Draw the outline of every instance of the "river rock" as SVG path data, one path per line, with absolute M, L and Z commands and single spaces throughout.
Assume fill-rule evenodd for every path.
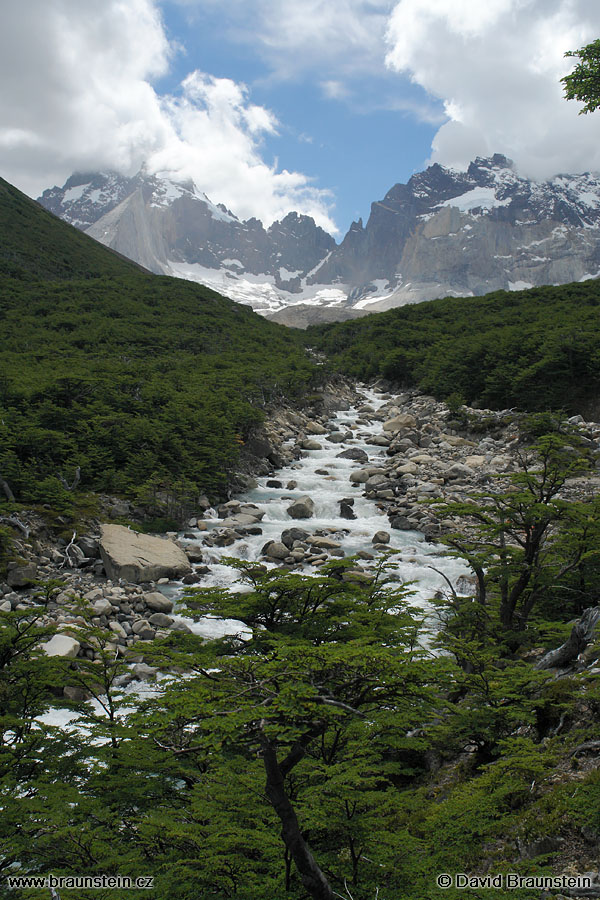
M 349 448 L 337 454 L 335 458 L 347 459 L 354 460 L 358 462 L 362 462 L 367 463 L 369 458 L 367 453 L 361 449 L 352 447 L 354 448 Z
M 152 639 L 155 634 L 155 629 L 153 629 L 147 619 L 140 619 L 133 623 L 132 628 L 133 633 L 142 639 Z
M 314 547 L 314 548 L 328 550 L 339 549 L 341 546 L 340 542 L 334 540 L 326 537 L 316 536 L 307 537 L 307 543 Z
M 332 443 L 343 443 L 346 439 L 346 435 L 341 432 L 332 432 L 327 435 L 327 440 Z
M 136 678 L 140 680 L 147 680 L 155 677 L 160 670 L 145 663 L 140 662 L 133 666 L 133 672 Z
M 381 487 L 388 484 L 389 480 L 385 475 L 381 474 L 374 474 L 369 477 L 365 483 L 365 490 L 373 490 Z
M 33 562 L 29 564 L 15 567 L 8 572 L 7 577 L 7 584 L 13 588 L 18 588 L 31 586 L 35 583 L 37 576 L 37 567 Z
M 414 428 L 417 423 L 415 417 L 409 414 L 399 414 L 388 420 L 383 423 L 383 429 L 387 432 L 395 433 L 405 428 Z
M 419 470 L 418 466 L 415 462 L 411 461 L 398 466 L 395 471 L 398 475 L 409 474 L 417 474 Z
M 319 442 L 312 439 L 306 438 L 298 443 L 298 448 L 305 450 L 321 450 L 322 446 Z
M 198 573 L 194 572 L 193 574 L 184 576 L 181 580 L 182 584 L 189 585 L 194 585 L 199 583 L 202 579 Z
M 384 447 L 388 447 L 391 442 L 391 436 L 383 434 L 379 434 L 368 438 L 367 440 L 367 444 L 377 446 Z
M 125 527 L 117 525 L 103 525 L 100 542 L 100 552 L 107 575 L 113 580 L 121 579 L 135 583 L 155 581 L 163 577 L 178 579 L 192 571 L 191 566 L 184 552 L 171 540 L 149 535 L 139 534 Z
M 168 628 L 172 626 L 174 620 L 169 616 L 164 613 L 156 612 L 148 617 L 148 621 L 150 624 L 159 628 Z
M 118 636 L 124 639 L 128 636 L 127 635 L 124 629 L 121 624 L 117 621 L 110 621 L 109 626 L 110 630 Z
M 482 455 L 471 455 L 466 457 L 465 461 L 465 465 L 471 468 L 480 468 L 485 465 L 486 461 L 486 457 Z
M 203 550 L 202 546 L 196 543 L 192 543 L 184 546 L 183 548 L 186 555 L 188 559 L 191 563 L 199 563 L 203 561 Z
M 414 525 L 407 516 L 402 515 L 398 516 L 394 516 L 391 520 L 389 526 L 395 530 L 413 530 L 415 526 Z
M 159 612 L 168 613 L 172 611 L 174 604 L 172 600 L 166 597 L 158 591 L 145 593 L 143 597 L 145 605 L 151 610 Z
M 99 546 L 96 538 L 89 536 L 84 536 L 77 539 L 77 545 L 81 550 L 86 558 L 93 559 L 98 558 L 99 554 Z
M 454 480 L 455 479 L 470 478 L 475 474 L 473 469 L 468 466 L 461 463 L 455 463 L 446 470 L 445 474 L 446 478 Z
M 305 431 L 308 433 L 318 435 L 324 435 L 327 433 L 327 429 L 319 423 L 314 421 L 308 421 L 305 427 Z
M 303 529 L 295 527 L 282 531 L 281 540 L 286 547 L 291 548 L 296 541 L 304 542 L 309 537 L 309 533 Z
M 386 544 L 390 542 L 390 535 L 387 531 L 381 530 L 373 534 L 372 541 L 373 544 Z
M 80 643 L 75 639 L 65 634 L 55 634 L 49 641 L 41 645 L 47 656 L 54 657 L 76 658 L 80 649 Z
M 93 604 L 93 608 L 95 615 L 99 616 L 106 615 L 110 615 L 112 612 L 112 605 L 110 601 L 106 598 L 96 599 Z
M 274 541 L 269 541 L 263 549 L 263 554 L 274 559 L 285 559 L 289 554 L 289 549 L 282 542 Z
M 292 518 L 298 519 L 311 518 L 314 514 L 314 502 L 309 496 L 303 496 L 294 501 L 287 509 L 288 515 Z
M 260 521 L 261 518 L 243 513 L 223 519 L 222 524 L 223 527 L 231 528 L 244 527 L 253 525 Z
M 184 622 L 180 620 L 174 620 L 171 625 L 170 628 L 171 631 L 176 631 L 186 633 L 192 633 L 191 628 Z
M 356 515 L 353 510 L 354 500 L 353 498 L 344 498 L 339 501 L 340 509 L 340 517 L 350 520 L 356 519 Z

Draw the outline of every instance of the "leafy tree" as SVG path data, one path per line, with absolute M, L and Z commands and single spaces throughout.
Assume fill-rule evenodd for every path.
M 513 406 L 530 411 L 562 409 L 580 412 L 589 407 L 593 419 L 600 380 L 600 332 L 597 312 L 599 289 L 597 281 L 584 284 L 540 287 L 520 292 L 499 291 L 477 298 L 448 298 L 402 307 L 349 322 L 310 327 L 306 333 L 311 345 L 327 353 L 331 367 L 360 379 L 381 375 L 401 385 L 415 385 L 425 392 L 445 399 L 455 393 L 462 395 L 464 403 L 500 409 Z
M 161 699 L 151 700 L 137 718 L 137 728 L 174 753 L 199 753 L 212 763 L 216 754 L 230 764 L 247 768 L 259 785 L 261 768 L 264 795 L 280 824 L 285 865 L 284 884 L 290 890 L 295 883 L 290 866 L 292 861 L 310 897 L 332 899 L 335 884 L 377 885 L 382 867 L 393 878 L 393 863 L 400 850 L 372 832 L 373 824 L 393 814 L 393 781 L 402 777 L 401 748 L 411 744 L 407 733 L 433 703 L 434 665 L 426 669 L 418 638 L 419 623 L 406 605 L 404 588 L 389 589 L 383 571 L 367 586 L 352 579 L 350 562 L 332 564 L 326 574 L 315 578 L 238 564 L 252 591 L 232 596 L 218 591 L 190 591 L 190 602 L 203 614 L 230 615 L 237 600 L 237 616 L 254 628 L 252 641 L 226 639 L 199 647 L 193 642 L 189 652 L 171 657 L 178 666 L 188 668 L 194 677 L 167 686 Z M 151 731 L 143 716 L 152 710 Z
M 562 78 L 561 82 L 564 86 L 564 95 L 567 100 L 574 99 L 584 103 L 579 114 L 586 114 L 595 111 L 600 105 L 600 38 L 575 51 L 568 51 L 564 56 L 575 58 L 579 61 L 572 72 Z
M 465 518 L 466 536 L 457 534 L 446 539 L 447 543 L 468 561 L 477 578 L 477 600 L 480 607 L 497 606 L 499 625 L 505 635 L 525 629 L 532 612 L 554 587 L 562 584 L 566 576 L 581 565 L 597 534 L 598 521 L 590 516 L 590 509 L 561 498 L 561 492 L 568 478 L 585 468 L 586 462 L 576 436 L 555 433 L 542 436 L 532 446 L 520 454 L 521 470 L 508 477 L 509 485 L 507 491 L 482 495 L 463 503 L 444 504 L 445 511 Z

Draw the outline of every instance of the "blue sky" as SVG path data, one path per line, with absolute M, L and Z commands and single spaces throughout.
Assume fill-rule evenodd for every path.
M 382 198 L 388 189 L 433 161 L 463 169 L 474 157 L 500 152 L 513 159 L 518 172 L 537 179 L 568 172 L 600 171 L 600 114 L 579 117 L 577 104 L 564 101 L 559 78 L 574 65 L 563 54 L 600 36 L 600 4 L 593 0 L 227 0 L 29 0 L 24 4 L 7 4 L 0 34 L 0 174 L 34 197 L 76 171 L 115 170 L 132 175 L 144 163 L 148 170 L 178 179 L 190 178 L 216 202 L 223 202 L 241 218 L 259 217 L 266 225 L 293 209 L 307 214 L 341 238 L 354 218 L 368 218 L 371 202 Z
M 272 166 L 305 172 L 317 186 L 333 193 L 333 218 L 343 234 L 358 217 L 368 218 L 372 201 L 381 199 L 393 184 L 407 179 L 426 165 L 435 133 L 446 117 L 442 102 L 430 96 L 406 77 L 389 71 L 384 64 L 382 45 L 381 65 L 344 80 L 341 96 L 329 96 L 320 81 L 335 80 L 316 77 L 314 69 L 295 71 L 293 78 L 274 73 L 268 56 L 260 55 L 247 32 L 241 37 L 236 29 L 236 17 L 225 19 L 217 5 L 201 8 L 176 2 L 161 3 L 166 29 L 172 41 L 180 46 L 168 74 L 157 86 L 162 90 L 175 93 L 193 61 L 201 61 L 204 70 L 218 77 L 229 78 L 248 85 L 253 102 L 270 109 L 278 119 L 277 134 L 265 136 L 263 156 Z M 412 109 L 397 109 L 402 98 Z

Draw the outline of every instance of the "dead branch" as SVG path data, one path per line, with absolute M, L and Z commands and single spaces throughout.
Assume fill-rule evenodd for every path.
M 0 517 L 0 523 L 4 523 L 17 528 L 21 531 L 26 539 L 29 537 L 30 531 L 30 527 L 21 521 L 13 514 L 13 515 L 6 517 Z
M 13 493 L 8 482 L 0 475 L 0 487 L 5 495 L 9 502 L 15 502 L 15 498 Z
M 538 669 L 556 668 L 563 667 L 579 656 L 593 638 L 596 626 L 600 618 L 600 607 L 588 607 L 583 613 L 581 617 L 575 624 L 567 641 L 562 645 L 554 650 L 548 652 L 537 664 Z
M 600 741 L 590 741 L 582 744 L 575 748 L 570 754 L 571 757 L 577 756 L 579 753 L 600 751 Z
M 75 475 L 73 481 L 71 485 L 69 485 L 65 478 L 60 474 L 57 475 L 58 480 L 59 480 L 64 488 L 69 492 L 73 491 L 80 481 L 81 473 L 81 468 L 78 466 L 75 471 Z

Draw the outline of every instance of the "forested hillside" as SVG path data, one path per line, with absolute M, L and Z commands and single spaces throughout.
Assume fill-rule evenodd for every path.
M 589 412 L 591 417 L 598 416 L 597 398 L 600 385 L 600 284 L 594 280 L 554 287 L 540 287 L 518 292 L 498 291 L 479 298 L 447 298 L 405 307 L 347 322 L 310 328 L 306 339 L 327 354 L 333 366 L 354 377 L 366 379 L 382 376 L 395 382 L 415 386 L 441 399 L 454 395 L 459 401 L 497 409 L 515 406 L 525 410 L 563 409 L 570 412 Z
M 20 502 L 53 502 L 57 507 L 67 499 L 59 476 L 70 482 L 79 467 L 82 488 L 134 496 L 158 489 L 208 493 L 221 491 L 244 440 L 261 417 L 265 404 L 278 397 L 301 395 L 315 372 L 292 333 L 203 287 L 179 280 L 148 274 L 46 212 L 7 183 L 0 182 L 0 366 L 0 474 Z

